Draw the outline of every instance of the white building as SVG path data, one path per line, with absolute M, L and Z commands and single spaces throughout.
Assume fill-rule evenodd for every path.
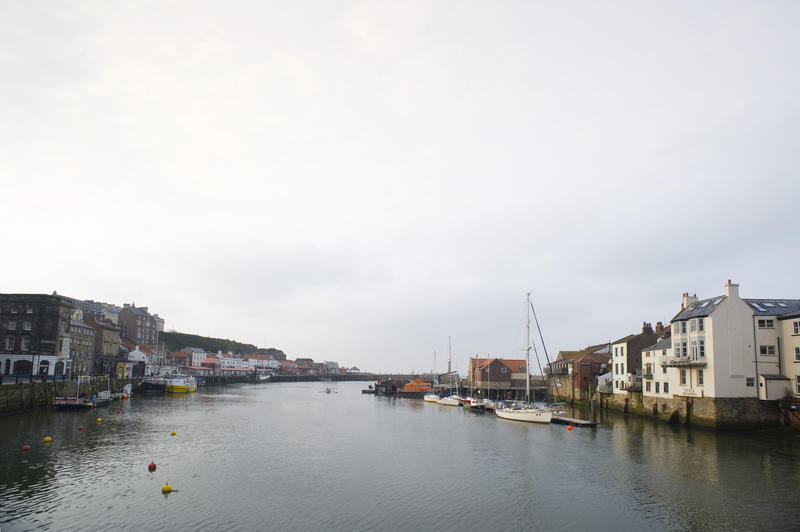
M 800 312 L 791 312 L 779 318 L 780 336 L 782 340 L 778 345 L 779 350 L 782 363 L 783 373 L 789 380 L 789 385 L 792 397 L 796 399 L 800 398 Z
M 655 344 L 642 351 L 642 369 L 644 385 L 642 391 L 644 397 L 672 397 L 672 392 L 675 388 L 675 382 L 670 380 L 670 376 L 674 378 L 677 373 L 676 371 L 668 372 L 666 362 L 672 358 L 672 345 L 670 336 L 663 337 Z
M 788 357 L 781 354 L 782 337 L 786 338 L 786 329 L 793 326 L 782 326 L 781 320 L 791 321 L 788 317 L 800 314 L 800 300 L 780 299 L 742 299 L 739 294 L 739 285 L 728 281 L 724 295 L 702 300 L 684 293 L 682 309 L 672 320 L 672 354 L 667 358 L 666 367 L 673 372 L 677 384 L 673 392 L 677 396 L 723 398 L 757 398 L 763 400 L 781 399 L 791 392 L 788 378 L 783 374 Z M 790 345 L 794 346 L 796 339 L 791 335 Z

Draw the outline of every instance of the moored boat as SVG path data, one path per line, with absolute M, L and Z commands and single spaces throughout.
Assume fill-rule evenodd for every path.
M 441 397 L 436 400 L 437 404 L 449 406 L 460 406 L 461 398 L 457 395 L 451 395 L 447 396 Z
M 440 396 L 434 392 L 430 392 L 426 393 L 423 397 L 424 401 L 433 403 L 437 402 L 438 399 L 440 399 Z
M 139 390 L 143 392 L 162 392 L 166 391 L 167 385 L 166 378 L 162 377 L 147 377 L 142 380 Z
M 180 374 L 174 374 L 166 379 L 166 391 L 172 393 L 188 393 L 197 391 L 197 382 L 194 377 Z
M 530 422 L 543 423 L 550 423 L 552 419 L 552 412 L 546 409 L 537 407 L 532 405 L 515 403 L 510 405 L 506 404 L 495 407 L 495 414 L 502 419 Z
M 404 385 L 402 389 L 403 392 L 420 392 L 425 393 L 434 391 L 431 384 L 422 380 L 421 378 L 417 378 Z

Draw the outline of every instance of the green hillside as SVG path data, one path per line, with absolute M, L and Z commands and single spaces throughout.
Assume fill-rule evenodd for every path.
M 286 360 L 286 355 L 280 350 L 272 348 L 264 349 L 260 349 L 253 345 L 237 342 L 232 340 L 207 337 L 196 335 L 177 332 L 159 332 L 158 340 L 160 344 L 163 343 L 168 351 L 178 351 L 188 347 L 193 347 L 200 348 L 210 353 L 215 353 L 219 351 L 226 353 L 231 352 L 235 354 L 255 353 L 260 354 L 267 354 L 271 355 L 278 360 Z

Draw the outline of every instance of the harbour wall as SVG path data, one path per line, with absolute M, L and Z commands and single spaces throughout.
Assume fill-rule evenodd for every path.
M 657 419 L 669 423 L 676 423 L 721 430 L 730 429 L 744 429 L 783 426 L 792 426 L 800 429 L 800 416 L 773 401 L 762 401 L 755 398 L 719 398 L 674 396 L 670 398 L 643 396 L 642 392 L 629 392 L 622 394 L 598 392 L 595 399 L 601 408 Z
M 51 407 L 55 396 L 64 394 L 65 390 L 74 390 L 75 381 L 37 381 L 14 384 L 8 384 L 0 386 L 0 413 L 10 413 L 41 408 Z M 108 383 L 109 389 L 112 393 L 121 393 L 125 385 L 130 383 L 136 385 L 138 379 L 110 379 Z M 90 384 L 85 391 L 89 393 L 95 393 L 100 390 L 92 390 Z

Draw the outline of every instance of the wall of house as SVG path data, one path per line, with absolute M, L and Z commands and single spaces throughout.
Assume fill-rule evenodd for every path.
M 780 331 L 781 339 L 780 346 L 782 362 L 782 373 L 790 379 L 790 389 L 792 397 L 796 399 L 800 397 L 800 317 L 780 320 Z M 798 334 L 794 333 L 796 323 L 797 325 Z
M 707 370 L 709 382 L 713 374 L 713 383 L 709 383 L 707 396 L 716 397 L 757 397 L 757 386 L 746 387 L 746 378 L 756 378 L 753 324 L 753 310 L 734 292 L 720 303 L 707 320 L 706 345 L 710 350 L 706 357 L 708 363 Z

